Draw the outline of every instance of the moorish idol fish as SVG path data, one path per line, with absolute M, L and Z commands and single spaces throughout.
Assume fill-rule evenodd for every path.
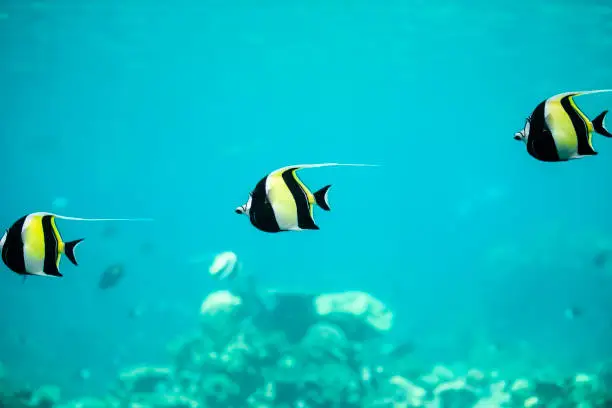
M 330 211 L 327 195 L 331 185 L 325 186 L 313 194 L 297 176 L 296 171 L 303 168 L 309 168 L 333 166 L 347 166 L 368 167 L 376 165 L 360 164 L 320 163 L 322 164 L 306 164 L 287 166 L 276 170 L 261 179 L 250 194 L 247 202 L 243 205 L 236 208 L 235 213 L 248 215 L 253 226 L 265 232 L 275 233 L 285 231 L 318 230 L 313 215 L 313 205 L 316 204 L 324 210 Z
M 9 269 L 18 274 L 26 276 L 30 275 L 62 277 L 58 267 L 62 253 L 74 264 L 78 266 L 74 251 L 76 247 L 84 239 L 64 242 L 56 225 L 55 218 L 60 219 L 82 221 L 152 221 L 148 219 L 91 219 L 70 217 L 44 212 L 36 212 L 24 216 L 18 220 L 10 227 L 6 231 L 0 240 L 0 247 L 2 260 Z
M 514 135 L 514 140 L 523 141 L 527 146 L 527 152 L 533 157 L 541 161 L 550 162 L 557 162 L 597 155 L 592 145 L 591 139 L 593 131 L 612 139 L 612 134 L 605 128 L 604 120 L 608 110 L 604 111 L 591 122 L 588 118 L 576 105 L 573 98 L 577 96 L 605 92 L 612 92 L 612 89 L 600 90 L 570 92 L 562 93 L 551 97 L 541 102 L 527 119 L 524 129 Z

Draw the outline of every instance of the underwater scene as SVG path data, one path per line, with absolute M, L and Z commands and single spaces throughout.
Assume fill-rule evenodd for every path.
M 258 0 L 0 0 L 0 156 L 3 167 L 0 225 L 0 408 L 572 408 L 612 407 L 612 133 L 605 120 L 612 103 L 612 2 L 605 0 L 384 0 Z

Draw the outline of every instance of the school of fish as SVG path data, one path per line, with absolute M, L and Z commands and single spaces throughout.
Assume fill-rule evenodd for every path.
M 592 136 L 594 132 L 608 138 L 612 137 L 605 125 L 606 110 L 591 120 L 579 109 L 574 100 L 576 96 L 608 92 L 612 89 L 560 93 L 548 98 L 538 104 L 527 119 L 523 129 L 514 134 L 514 140 L 525 142 L 527 153 L 537 160 L 545 162 L 562 162 L 597 155 L 592 142 Z M 258 181 L 249 195 L 246 203 L 236 208 L 235 213 L 248 216 L 250 223 L 259 230 L 269 233 L 320 229 L 314 219 L 314 207 L 318 206 L 325 211 L 331 211 L 328 196 L 331 185 L 326 185 L 313 193 L 300 179 L 296 172 L 301 169 L 337 166 L 366 167 L 378 166 L 373 164 L 314 163 L 285 166 L 271 172 Z M 147 218 L 95 219 L 72 217 L 46 212 L 34 212 L 21 217 L 8 228 L 0 240 L 0 248 L 3 262 L 14 273 L 25 276 L 31 275 L 61 277 L 60 268 L 61 254 L 65 255 L 74 265 L 78 265 L 74 250 L 84 239 L 64 241 L 56 224 L 56 219 L 79 221 L 154 221 Z

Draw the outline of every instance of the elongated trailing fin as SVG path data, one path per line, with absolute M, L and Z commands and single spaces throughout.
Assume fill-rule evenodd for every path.
M 606 129 L 604 121 L 607 113 L 608 113 L 608 110 L 605 110 L 592 121 L 594 129 L 597 133 L 602 135 L 606 137 L 612 138 L 612 133 L 611 133 Z
M 287 166 L 281 168 L 273 171 L 272 174 L 279 174 L 291 169 L 297 168 L 298 169 L 312 168 L 327 167 L 335 166 L 356 167 L 378 167 L 381 165 L 371 164 L 362 164 L 340 163 L 316 163 L 314 164 L 299 164 Z
M 601 89 L 597 90 L 593 90 L 581 91 L 573 92 L 579 96 L 582 95 L 587 95 L 601 93 L 612 92 L 612 89 Z
M 78 266 L 74 251 L 77 245 L 81 243 L 84 239 L 79 239 L 73 241 L 67 242 L 65 243 L 64 252 L 67 258 L 76 266 Z
M 566 92 L 555 95 L 549 98 L 549 100 L 554 101 L 559 101 L 564 98 L 570 96 L 570 97 L 586 95 L 595 94 L 599 93 L 612 92 L 612 89 L 601 89 L 599 90 L 575 91 L 570 92 Z
M 52 216 L 59 219 L 68 220 L 92 222 L 115 221 L 146 221 L 149 222 L 155 220 L 151 218 L 84 218 L 65 216 L 57 214 L 46 212 L 36 212 L 31 215 L 46 216 Z
M 321 208 L 326 211 L 330 211 L 330 208 L 328 198 L 328 193 L 331 186 L 332 185 L 327 185 L 314 193 L 314 197 L 317 205 Z

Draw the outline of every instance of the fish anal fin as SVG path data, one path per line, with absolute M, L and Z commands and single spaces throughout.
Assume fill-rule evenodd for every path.
M 56 265 L 54 263 L 53 268 L 49 268 L 49 270 L 44 270 L 43 273 L 44 275 L 49 276 L 57 277 L 61 277 L 63 276 L 60 272 Z
M 314 230 L 320 230 L 320 227 L 313 222 L 313 223 L 305 225 L 300 225 L 300 226 L 296 228 L 293 228 L 290 230 L 295 231 Z
M 318 230 L 320 229 L 318 225 L 317 225 L 312 217 L 308 217 L 307 220 L 302 220 L 299 224 L 299 228 L 303 230 Z

